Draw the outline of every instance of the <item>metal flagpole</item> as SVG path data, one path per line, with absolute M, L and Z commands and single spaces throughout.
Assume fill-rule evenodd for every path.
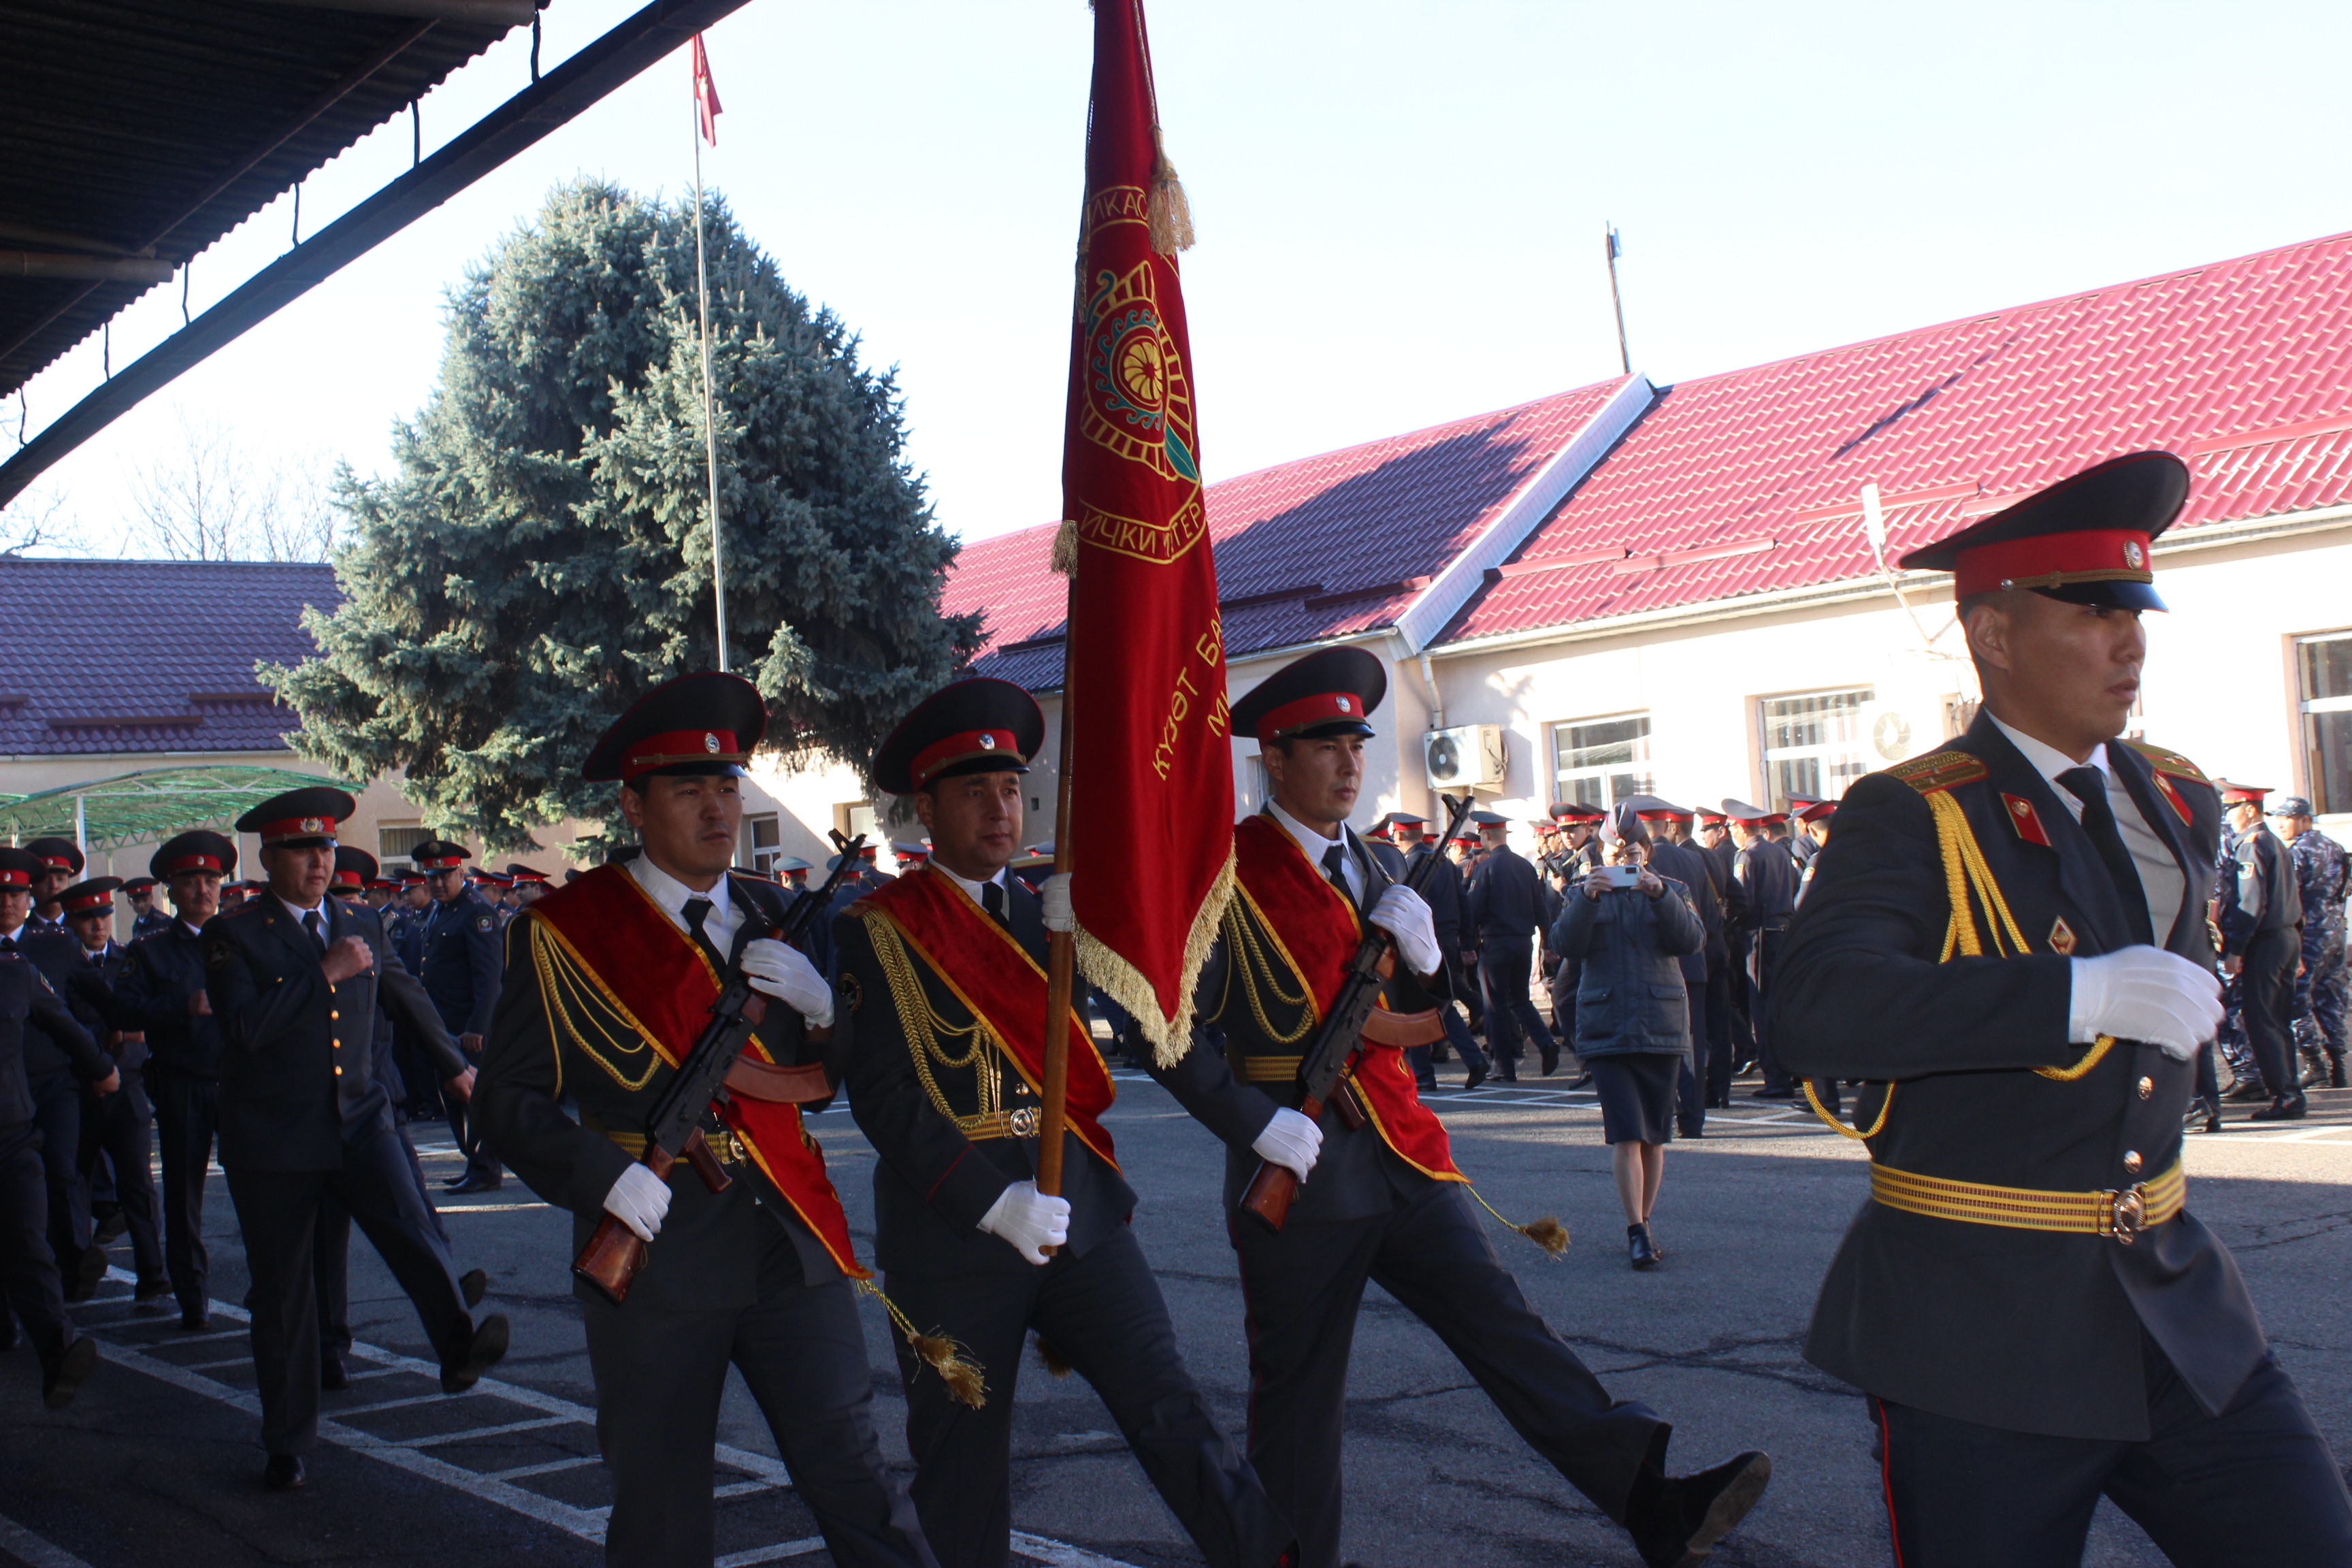
M 1605 254 L 1609 273 L 1617 330 L 1621 349 L 1621 365 L 1623 374 L 1630 374 L 1630 353 L 1626 335 L 1616 265 L 1622 250 L 1620 238 L 1612 223 L 1605 226 Z
M 716 460 L 716 426 L 703 215 L 703 188 L 700 152 L 703 137 L 702 83 L 698 74 L 695 97 L 694 172 L 695 175 L 694 209 L 702 374 L 706 421 L 706 449 L 717 642 L 717 668 L 721 674 L 729 671 L 727 621 L 719 486 Z M 698 34 L 695 53 L 698 66 L 703 58 Z

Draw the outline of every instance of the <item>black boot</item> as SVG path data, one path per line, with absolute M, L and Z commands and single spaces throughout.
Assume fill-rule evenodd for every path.
M 2301 1120 L 2306 1115 L 2306 1102 L 2302 1092 L 2297 1090 L 2292 1093 L 2276 1097 L 2270 1105 L 2253 1112 L 2248 1120 L 2255 1121 L 2273 1121 Z
M 1646 1471 L 1636 1479 L 1628 1500 L 1625 1522 L 1643 1563 L 1651 1568 L 1690 1568 L 1701 1563 L 1760 1498 L 1770 1479 L 1771 1463 L 1768 1455 L 1752 1451 L 1689 1477 L 1672 1478 Z
M 2339 1089 L 2347 1087 L 2345 1058 L 2341 1053 L 2330 1053 L 2327 1087 Z
M 97 1363 L 97 1348 L 94 1342 L 86 1337 L 77 1337 L 64 1348 L 56 1360 L 44 1366 L 43 1398 L 46 1408 L 53 1411 L 66 1409 L 72 1402 L 79 1386 L 88 1378 Z
M 1628 1226 L 1630 1263 L 1636 1269 L 1655 1268 L 1662 1259 L 1662 1255 L 1654 1246 L 1646 1224 L 1636 1224 Z

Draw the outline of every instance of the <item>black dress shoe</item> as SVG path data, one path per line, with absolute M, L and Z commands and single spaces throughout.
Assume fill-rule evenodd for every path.
M 1489 1078 L 1489 1069 L 1482 1065 L 1467 1069 L 1464 1089 L 1465 1092 L 1476 1089 Z
M 458 1283 L 465 1306 L 469 1310 L 478 1305 L 486 1293 L 487 1277 L 485 1270 L 476 1268 L 460 1277 Z
M 508 1352 L 509 1338 L 509 1320 L 502 1314 L 493 1314 L 474 1328 L 463 1350 L 456 1356 L 443 1359 L 440 1384 L 445 1394 L 456 1394 L 468 1390 Z
M 121 1237 L 128 1231 L 129 1220 L 126 1212 L 118 1206 L 110 1212 L 98 1218 L 94 1227 L 94 1241 L 101 1247 Z
M 2194 1132 L 2217 1133 L 2223 1130 L 2218 1101 L 2200 1096 L 2191 1101 L 2184 1120 L 2187 1124 L 2187 1131 Z
M 82 1251 L 64 1280 L 63 1298 L 68 1303 L 85 1302 L 92 1299 L 100 1283 L 103 1281 L 109 1265 L 107 1256 L 102 1247 L 92 1245 Z
M 1655 1247 L 1646 1224 L 1638 1224 L 1628 1226 L 1630 1263 L 1633 1268 L 1647 1269 L 1654 1268 L 1662 1261 L 1663 1255 Z
M 1782 1089 L 1760 1089 L 1749 1095 L 1751 1099 L 1762 1100 L 1795 1100 L 1798 1097 L 1799 1091 L 1793 1088 Z
M 1705 1135 L 1703 1127 L 1694 1126 L 1685 1126 L 1677 1129 L 1677 1136 L 1683 1139 L 1695 1140 L 1703 1139 Z
M 2271 1098 L 2259 1080 L 2250 1078 L 2239 1080 L 2222 1099 L 2231 1101 L 2252 1101 Z
M 273 1455 L 268 1460 L 263 1476 L 264 1487 L 274 1491 L 289 1491 L 300 1489 L 308 1481 L 302 1458 L 296 1455 Z
M 1541 1076 L 1548 1078 L 1553 1075 L 1559 1065 L 1559 1055 L 1557 1051 L 1543 1053 L 1540 1060 Z
M 2305 1119 L 2307 1112 L 2306 1100 L 2300 1092 L 2291 1096 L 2280 1096 L 2269 1105 L 2252 1113 L 2249 1120 L 2255 1121 L 2281 1121 Z
M 209 1329 L 209 1316 L 206 1310 L 200 1309 L 184 1309 L 179 1326 L 183 1331 L 202 1331 Z
M 1651 1568 L 1691 1568 L 1703 1562 L 1760 1498 L 1770 1479 L 1771 1463 L 1768 1455 L 1752 1451 L 1689 1477 L 1673 1478 L 1646 1473 L 1636 1479 L 1627 1504 L 1626 1524 L 1643 1563 Z
M 502 1179 L 498 1177 L 482 1178 L 469 1173 L 446 1184 L 447 1190 L 453 1194 L 463 1194 L 498 1190 L 502 1184 Z
M 320 1365 L 320 1388 L 326 1391 L 344 1391 L 351 1387 L 351 1380 L 344 1363 L 338 1356 L 322 1355 Z
M 46 1407 L 53 1411 L 65 1409 L 72 1403 L 79 1388 L 94 1369 L 98 1359 L 96 1342 L 83 1335 L 72 1341 L 53 1363 L 44 1368 L 43 1400 Z
M 1589 1087 L 1592 1081 L 1592 1075 L 1587 1070 L 1580 1073 L 1579 1077 L 1566 1087 L 1571 1091 L 1579 1090 Z

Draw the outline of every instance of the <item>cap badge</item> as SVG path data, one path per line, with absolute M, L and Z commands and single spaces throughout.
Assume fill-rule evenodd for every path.
M 979 737 L 978 743 L 982 750 L 993 750 L 997 743 L 993 733 L 982 732 Z
M 1339 711 L 1344 712 L 1350 711 L 1350 700 L 1343 696 L 1337 699 L 1337 706 Z
M 320 834 L 326 832 L 327 825 L 324 819 L 318 817 L 306 817 L 301 820 L 301 830 L 307 834 Z
M 2126 566 L 2135 571 L 2143 569 L 2146 560 L 2146 552 L 2137 541 L 2126 541 L 2124 545 L 2124 557 Z
M 703 739 L 704 750 L 709 753 L 718 753 L 721 749 L 718 735 L 707 731 Z

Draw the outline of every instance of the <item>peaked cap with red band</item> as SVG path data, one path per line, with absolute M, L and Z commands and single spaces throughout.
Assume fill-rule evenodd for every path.
M 1622 798 L 1621 806 L 1630 805 L 1637 816 L 1644 819 L 1664 820 L 1689 820 L 1696 815 L 1691 809 L 1678 806 L 1653 795 L 1638 794 Z
M 470 851 L 462 845 L 448 841 L 428 839 L 412 847 L 410 853 L 413 865 L 421 872 L 436 872 L 460 868 L 464 861 L 470 858 Z
M 111 917 L 114 908 L 114 893 L 124 885 L 120 878 L 103 877 L 75 884 L 63 890 L 59 896 L 65 917 L 69 920 L 81 917 L 102 914 Z
M 1368 720 L 1385 698 L 1386 674 L 1381 659 L 1360 647 L 1340 647 L 1311 653 L 1276 671 L 1232 708 L 1233 732 L 1254 735 L 1262 747 L 1276 741 L 1350 735 L 1370 736 L 1375 732 Z
M 334 869 L 331 878 L 331 887 L 340 889 L 361 889 L 372 884 L 378 877 L 379 866 L 376 858 L 355 847 L 339 846 L 336 851 Z
M 196 871 L 209 871 L 226 876 L 236 868 L 238 855 L 235 844 L 225 836 L 210 830 L 197 829 L 178 834 L 160 846 L 151 858 L 149 871 L 158 879 L 167 881 L 175 875 Z
M 1751 826 L 1780 823 L 1787 821 L 1787 814 L 1727 797 L 1722 801 L 1723 816 L 1729 820 Z
M 46 868 L 40 858 L 27 849 L 11 846 L 0 846 L 0 892 L 29 889 L 35 878 L 42 874 Z
M 1581 803 L 1564 802 L 1553 804 L 1549 808 L 1549 814 L 1555 820 L 1568 823 L 1598 822 L 1605 818 L 1606 813 L 1601 808 Z
M 254 806 L 236 820 L 237 831 L 256 833 L 265 847 L 310 847 L 334 844 L 337 826 L 354 813 L 357 803 L 348 792 L 330 786 L 311 786 L 281 793 Z
M 698 672 L 669 679 L 647 692 L 606 729 L 581 768 L 583 781 L 633 783 L 648 776 L 744 776 L 744 764 L 765 733 L 765 703 L 751 682 L 730 673 Z
M 2187 499 L 2191 477 L 2184 461 L 2160 449 L 2121 456 L 2084 470 L 1937 542 L 1905 554 L 1898 563 L 1906 568 L 1953 572 L 1957 598 L 2012 588 L 2031 589 L 2071 603 L 2138 610 L 2164 610 L 2166 606 L 2152 586 L 2152 542 L 2175 521 Z
M 981 676 L 953 682 L 925 699 L 904 718 L 877 748 L 872 763 L 873 777 L 881 789 L 895 795 L 911 795 L 940 780 L 979 773 L 1024 773 L 1045 741 L 1045 721 L 1035 700 L 1020 685 Z
M 2225 780 L 2215 780 L 2223 805 L 2260 805 L 2272 792 L 2271 786 L 2255 786 L 2237 784 Z
M 79 875 L 85 866 L 84 855 L 71 839 L 53 837 L 44 837 L 29 840 L 23 847 L 39 858 L 45 871 L 65 870 Z

